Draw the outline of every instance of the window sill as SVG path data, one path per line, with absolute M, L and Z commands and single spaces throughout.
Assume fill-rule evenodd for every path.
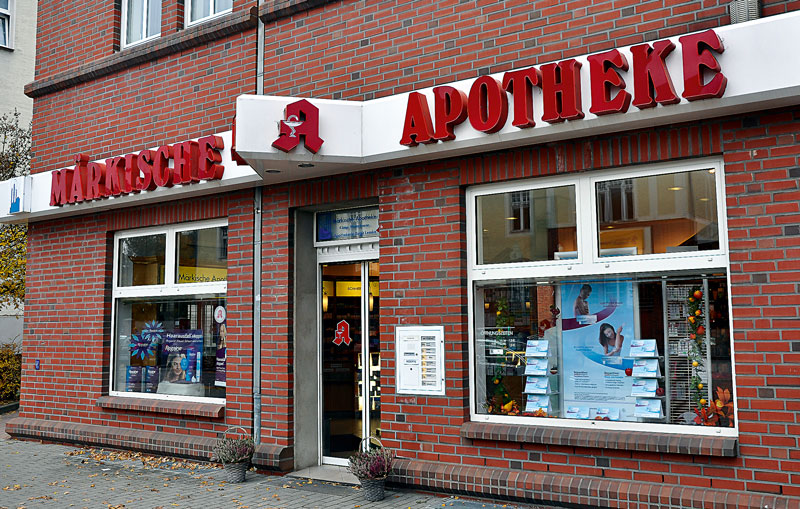
M 210 19 L 208 22 L 192 26 L 180 31 L 126 46 L 120 51 L 96 61 L 82 64 L 73 69 L 36 80 L 24 86 L 27 97 L 36 98 L 108 75 L 151 61 L 254 28 L 257 24 L 256 8 L 252 7 Z
M 129 410 L 133 411 L 195 416 L 214 418 L 221 418 L 224 414 L 225 405 L 221 403 L 204 403 L 177 401 L 172 401 L 157 399 L 111 396 L 102 396 L 97 401 L 97 406 L 108 409 Z
M 3 45 L 0 44 L 0 50 L 8 51 L 9 52 L 13 52 L 15 48 L 7 46 Z
M 476 422 L 472 421 L 463 424 L 460 431 L 462 437 L 473 439 L 581 447 L 605 449 L 616 449 L 705 456 L 734 457 L 738 456 L 738 439 L 734 437 L 704 436 L 627 431 L 597 430 L 581 428 L 566 428 L 550 426 L 527 426 Z

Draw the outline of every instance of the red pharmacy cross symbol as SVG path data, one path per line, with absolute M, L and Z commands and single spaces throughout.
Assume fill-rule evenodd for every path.
M 311 153 L 317 153 L 324 141 L 319 137 L 319 109 L 308 101 L 304 99 L 287 105 L 285 109 L 285 120 L 279 120 L 279 136 L 271 145 L 282 151 L 288 152 L 299 145 L 302 137 L 305 146 Z
M 338 346 L 343 343 L 349 346 L 352 341 L 350 337 L 350 328 L 348 323 L 344 319 L 337 324 L 335 336 L 333 343 Z

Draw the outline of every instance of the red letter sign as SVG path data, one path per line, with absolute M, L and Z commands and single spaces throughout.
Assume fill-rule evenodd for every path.
M 683 57 L 684 89 L 682 96 L 690 101 L 709 98 L 720 98 L 724 93 L 728 79 L 720 72 L 721 68 L 715 57 L 711 53 L 710 49 L 721 54 L 724 50 L 722 42 L 712 29 L 701 33 L 684 36 L 679 38 L 682 47 Z M 704 85 L 703 68 L 709 69 L 715 75 L 710 81 Z
M 464 92 L 449 86 L 442 86 L 433 88 L 435 100 L 435 125 L 434 138 L 443 141 L 455 139 L 454 130 L 455 125 L 459 124 L 465 120 L 467 116 L 467 97 Z
M 508 98 L 500 83 L 491 76 L 481 76 L 474 81 L 470 90 L 468 102 L 469 121 L 474 129 L 487 133 L 494 133 L 503 128 L 507 119 L 508 111 Z
M 638 45 L 630 48 L 633 56 L 634 94 L 633 104 L 641 109 L 652 107 L 658 103 L 663 104 L 673 104 L 680 101 L 676 94 L 664 60 L 676 46 L 670 41 L 656 41 L 652 47 L 647 44 Z
M 558 63 L 552 63 L 541 66 L 541 85 L 543 96 L 543 113 L 542 120 L 552 123 L 583 118 L 584 114 L 581 109 L 580 70 L 581 64 L 572 58 Z
M 224 167 L 220 163 L 222 159 L 220 152 L 224 147 L 222 137 L 212 135 L 201 138 L 198 140 L 200 152 L 198 175 L 200 179 L 209 180 L 221 179 L 224 172 Z
M 416 92 L 411 92 L 408 97 L 407 108 L 404 124 L 403 133 L 399 144 L 410 146 L 415 146 L 420 143 L 434 143 L 432 123 L 427 101 L 423 94 Z
M 304 99 L 287 105 L 285 111 L 285 120 L 280 121 L 279 137 L 271 145 L 287 153 L 300 143 L 300 136 L 304 136 L 304 146 L 313 153 L 317 153 L 324 141 L 319 137 L 319 109 Z
M 538 70 L 534 66 L 524 70 L 505 72 L 503 80 L 503 88 L 513 94 L 514 116 L 512 123 L 515 127 L 522 128 L 533 127 L 535 124 L 533 117 L 533 86 L 538 86 L 541 80 L 541 76 Z
M 587 56 L 590 66 L 590 77 L 592 104 L 589 111 L 597 115 L 613 113 L 624 113 L 630 105 L 631 95 L 623 89 L 627 86 L 616 69 L 627 71 L 628 67 L 627 58 L 615 49 L 608 52 Z M 615 98 L 611 100 L 611 87 L 616 87 L 620 89 Z

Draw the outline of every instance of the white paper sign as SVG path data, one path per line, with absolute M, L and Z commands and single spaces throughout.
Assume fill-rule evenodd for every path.
M 573 407 L 567 407 L 565 414 L 565 418 L 580 419 L 589 419 L 589 408 L 587 407 L 571 406 Z
M 634 415 L 635 417 L 650 418 L 663 418 L 661 401 L 656 399 L 637 399 L 636 402 Z
M 656 343 L 655 339 L 634 339 L 631 343 L 629 355 L 631 357 L 646 357 L 648 358 L 657 357 L 656 347 Z
M 543 376 L 547 374 L 548 368 L 548 358 L 529 358 L 525 370 L 525 374 L 528 375 Z
M 633 380 L 632 387 L 631 396 L 644 397 L 655 397 L 658 384 L 657 378 L 638 378 Z
M 528 376 L 526 380 L 526 384 L 524 392 L 530 394 L 548 394 L 550 389 L 549 382 L 549 378 L 545 376 Z
M 540 410 L 545 412 L 549 414 L 551 411 L 550 400 L 549 396 L 528 395 L 526 402 L 525 412 L 535 412 Z
M 527 342 L 525 355 L 528 357 L 548 357 L 549 353 L 549 340 L 536 340 L 528 339 Z
M 620 417 L 620 408 L 598 408 L 596 411 L 596 416 L 599 420 L 603 420 L 618 421 Z
M 634 361 L 632 375 L 635 377 L 656 378 L 661 376 L 658 359 L 638 359 Z

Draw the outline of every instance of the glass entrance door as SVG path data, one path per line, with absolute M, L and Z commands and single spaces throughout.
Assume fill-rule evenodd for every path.
M 353 455 L 363 437 L 380 435 L 380 382 L 379 297 L 378 287 L 379 263 L 372 261 L 321 264 L 321 294 L 320 298 L 322 367 L 321 372 L 321 454 L 323 463 L 346 465 L 348 456 Z

